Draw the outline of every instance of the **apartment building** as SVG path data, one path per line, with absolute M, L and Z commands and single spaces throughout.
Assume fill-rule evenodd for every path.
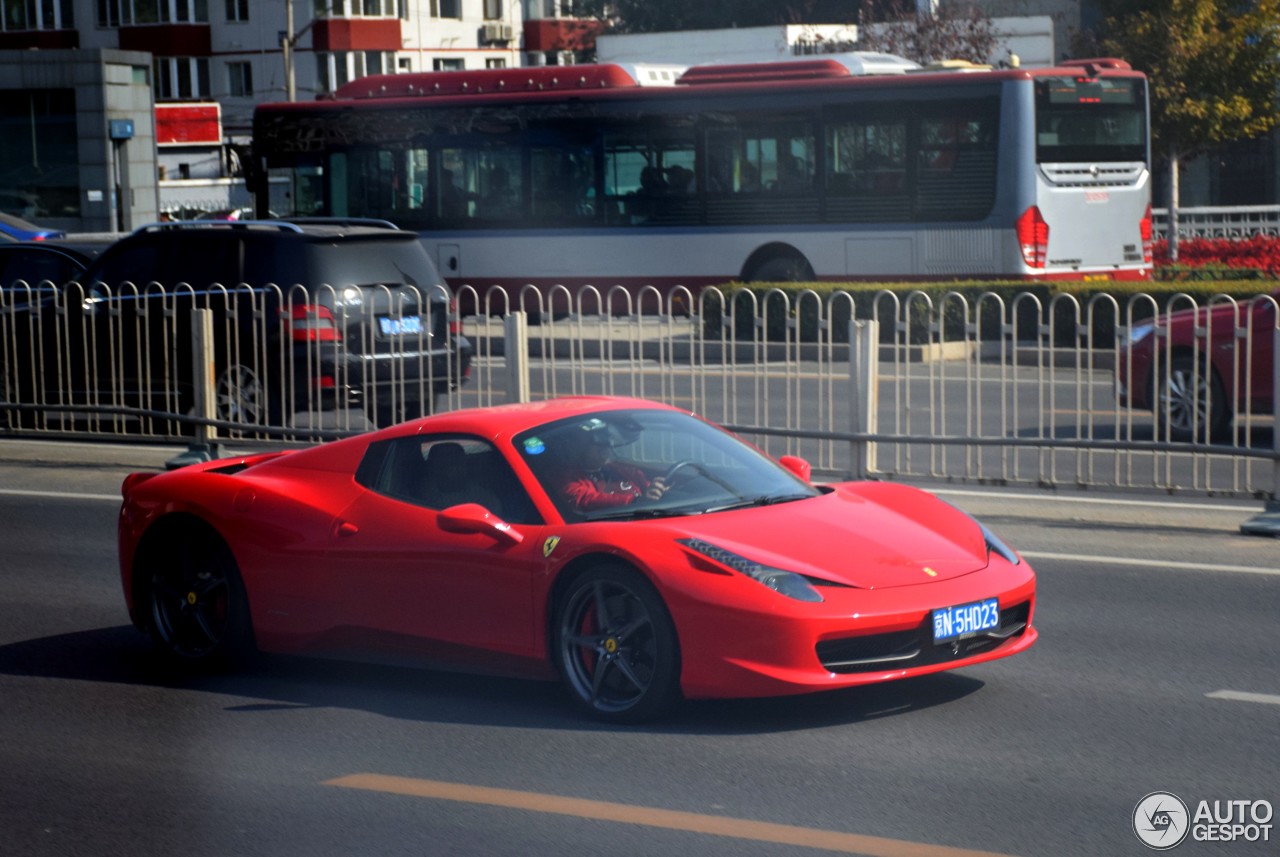
M 158 109 L 154 140 L 161 199 L 149 208 L 144 200 L 139 216 L 150 211 L 236 206 L 236 145 L 248 143 L 254 106 L 259 102 L 318 98 L 351 80 L 367 74 L 569 63 L 589 48 L 596 24 L 575 20 L 569 0 L 199 0 L 0 0 L 0 51 L 118 51 L 150 55 L 150 67 L 142 66 Z M 60 217 L 76 208 L 60 204 L 56 215 L 37 201 L 44 195 L 65 199 L 72 188 L 59 186 L 56 193 L 43 182 L 74 182 L 76 172 L 69 163 L 51 179 L 49 170 L 9 169 L 4 165 L 39 163 L 35 134 L 17 134 L 7 147 L 12 150 L 0 165 L 0 189 L 37 199 L 23 210 Z M 0 127 L 35 121 L 51 109 L 65 124 L 68 99 L 61 83 L 58 94 L 47 93 L 12 64 L 0 84 Z M 151 129 L 152 121 L 130 116 L 137 127 Z M 129 146 L 141 148 L 141 138 Z

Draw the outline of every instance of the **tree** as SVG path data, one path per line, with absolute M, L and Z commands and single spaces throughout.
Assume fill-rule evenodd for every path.
M 1170 260 L 1177 261 L 1179 168 L 1182 161 L 1203 152 L 1212 145 L 1254 137 L 1272 129 L 1280 119 L 1276 105 L 1280 74 L 1280 0 L 1111 0 L 1103 4 L 1105 19 L 1089 45 L 1100 54 L 1121 57 L 1149 76 L 1153 151 L 1168 164 L 1169 234 Z
M 967 60 L 976 63 L 987 63 L 1000 45 L 1001 40 L 990 17 L 973 4 L 948 3 L 939 7 L 936 13 L 918 12 L 914 0 L 892 0 L 875 19 L 879 24 L 869 19 L 860 21 L 857 48 L 893 54 L 924 64 L 947 59 Z

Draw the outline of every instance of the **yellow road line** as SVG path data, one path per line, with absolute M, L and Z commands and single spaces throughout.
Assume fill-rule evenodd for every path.
M 791 845 L 871 857 L 1008 857 L 989 852 L 739 819 L 536 793 L 366 773 L 349 775 L 326 781 L 325 785 L 441 800 L 453 801 L 637 825 L 768 843 Z

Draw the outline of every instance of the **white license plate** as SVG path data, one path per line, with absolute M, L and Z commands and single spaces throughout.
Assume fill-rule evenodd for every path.
M 932 610 L 933 638 L 935 643 L 972 637 L 1000 626 L 1000 612 L 998 599 L 993 598 L 982 601 Z

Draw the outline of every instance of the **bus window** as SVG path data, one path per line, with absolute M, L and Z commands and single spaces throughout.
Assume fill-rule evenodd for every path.
M 324 190 L 325 170 L 318 157 L 313 156 L 300 157 L 296 167 L 289 172 L 290 181 L 289 192 L 291 199 L 284 207 L 284 213 L 299 216 L 310 216 L 324 214 L 325 188 Z
M 520 150 L 512 148 L 497 150 L 489 150 L 483 154 L 478 175 L 476 217 L 498 220 L 514 220 L 523 218 L 524 175 Z
M 606 138 L 605 151 L 605 191 L 610 223 L 695 223 L 700 219 L 696 196 L 697 186 L 693 140 L 689 139 L 636 141 L 625 137 Z
M 826 136 L 828 213 L 829 219 L 862 222 L 906 220 L 910 218 L 910 199 L 907 180 L 907 124 L 903 118 L 869 116 L 858 120 L 835 119 L 828 123 Z
M 995 198 L 998 104 L 993 101 L 949 104 L 946 113 L 921 116 L 919 123 L 914 208 L 916 221 L 959 221 L 984 219 L 990 212 Z
M 740 134 L 740 144 L 745 162 L 750 165 L 746 171 L 749 180 L 759 179 L 761 188 L 791 193 L 808 192 L 811 188 L 815 159 L 814 137 L 804 126 L 798 135 L 794 129 L 750 130 L 744 129 Z
M 583 146 L 563 148 L 534 148 L 531 153 L 532 213 L 539 222 L 557 222 L 591 220 L 595 214 L 595 189 L 596 159 L 593 149 Z

